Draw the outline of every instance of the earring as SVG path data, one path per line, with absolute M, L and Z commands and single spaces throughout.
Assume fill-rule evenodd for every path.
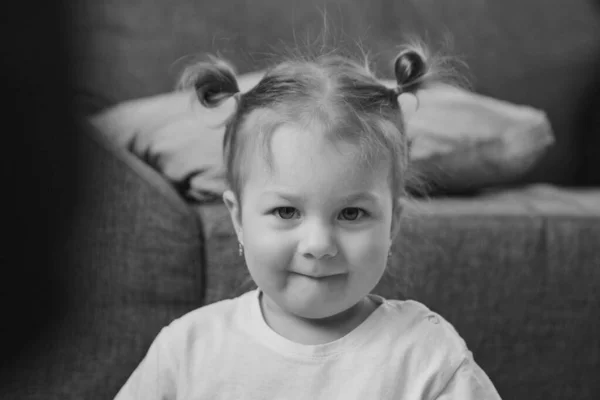
M 243 246 L 241 242 L 238 242 L 238 248 L 239 256 L 243 256 L 244 250 L 243 251 Z
M 391 248 L 388 253 L 388 257 L 389 259 L 392 255 L 392 253 Z

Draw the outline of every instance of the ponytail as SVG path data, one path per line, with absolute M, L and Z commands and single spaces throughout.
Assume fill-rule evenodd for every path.
M 416 47 L 409 47 L 398 54 L 394 62 L 394 72 L 397 84 L 396 91 L 397 94 L 408 92 L 415 92 L 424 86 L 426 76 L 430 75 L 430 68 L 427 57 L 421 49 Z
M 458 87 L 469 88 L 469 82 L 458 70 L 459 65 L 466 68 L 466 64 L 456 57 L 452 57 L 439 53 L 432 55 L 424 44 L 418 41 L 413 41 L 412 44 L 406 45 L 395 58 L 393 66 L 397 86 L 393 89 L 397 96 L 402 93 L 414 93 L 427 86 L 436 82 Z
M 178 90 L 194 88 L 198 99 L 203 106 L 208 108 L 212 108 L 216 107 L 229 98 L 240 92 L 233 67 L 226 62 L 213 56 L 209 56 L 209 60 L 196 63 L 187 67 L 183 72 L 177 85 Z

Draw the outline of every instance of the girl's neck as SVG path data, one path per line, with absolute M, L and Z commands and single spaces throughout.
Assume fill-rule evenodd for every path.
M 263 317 L 267 325 L 277 333 L 287 339 L 294 342 L 306 345 L 315 345 L 328 343 L 342 338 L 361 324 L 368 318 L 377 307 L 374 301 L 367 296 L 357 304 L 341 313 L 327 318 L 317 320 L 302 318 L 285 312 L 265 298 L 264 293 L 261 291 L 259 301 Z

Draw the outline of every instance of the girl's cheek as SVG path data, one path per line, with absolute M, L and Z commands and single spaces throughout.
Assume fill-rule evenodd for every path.
M 253 230 L 252 237 L 250 238 L 253 247 L 257 253 L 260 253 L 261 258 L 279 258 L 288 253 L 294 251 L 295 247 L 294 236 L 289 232 L 279 231 L 267 225 L 268 226 L 260 226 L 260 229 Z
M 296 248 L 291 241 L 280 235 L 274 234 L 266 234 L 252 238 L 252 247 L 247 254 L 248 258 L 248 265 L 255 273 L 262 274 L 269 274 L 274 272 L 287 270 L 293 262 Z
M 370 259 L 377 256 L 381 253 L 387 253 L 389 245 L 389 235 L 386 235 L 380 228 L 375 230 L 367 230 L 359 235 L 348 235 L 344 241 L 345 250 L 349 257 L 363 259 Z

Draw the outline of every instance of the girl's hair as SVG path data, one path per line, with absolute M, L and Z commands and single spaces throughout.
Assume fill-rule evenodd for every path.
M 395 58 L 393 66 L 397 85 L 392 88 L 385 87 L 371 72 L 367 63 L 362 65 L 348 58 L 329 54 L 283 62 L 268 70 L 256 86 L 244 93 L 240 93 L 234 70 L 228 63 L 215 57 L 188 67 L 183 73 L 178 86 L 182 89 L 194 88 L 200 103 L 206 107 L 215 107 L 234 95 L 238 108 L 226 123 L 223 147 L 227 183 L 240 202 L 248 168 L 244 168 L 249 156 L 256 153 L 257 145 L 261 145 L 267 165 L 271 166 L 270 140 L 275 130 L 282 125 L 292 123 L 312 131 L 318 131 L 333 141 L 341 139 L 356 144 L 360 150 L 361 158 L 359 162 L 373 163 L 384 155 L 391 161 L 390 184 L 394 198 L 405 195 L 405 187 L 408 176 L 408 145 L 402 113 L 397 96 L 408 91 L 414 93 L 437 76 L 435 60 L 431 59 L 424 46 L 412 45 L 403 48 Z

